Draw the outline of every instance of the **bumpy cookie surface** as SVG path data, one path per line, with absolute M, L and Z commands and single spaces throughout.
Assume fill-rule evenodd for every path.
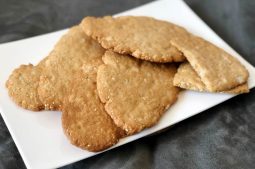
M 177 72 L 174 77 L 174 85 L 179 87 L 182 88 L 190 90 L 200 91 L 202 92 L 209 91 L 198 75 L 194 70 L 191 65 L 187 62 L 181 64 L 178 69 Z M 220 91 L 224 93 L 229 93 L 236 94 L 245 93 L 249 92 L 248 84 L 246 83 L 243 84 L 226 91 Z
M 97 40 L 104 48 L 112 50 L 115 52 L 123 54 L 129 54 L 141 59 L 148 60 L 154 62 L 179 62 L 185 60 L 185 58 L 180 51 L 171 44 L 170 41 L 173 37 L 177 36 L 181 36 L 187 32 L 184 29 L 171 23 L 154 19 L 149 17 L 144 17 L 124 16 L 115 18 L 108 16 L 101 18 L 87 17 L 82 21 L 81 25 L 86 34 Z
M 63 36 L 55 46 L 53 50 L 49 55 L 45 63 L 43 68 L 43 72 L 40 77 L 40 79 L 38 91 L 40 98 L 44 104 L 46 109 L 56 109 L 60 110 L 62 105 L 63 99 L 70 89 L 70 84 L 73 79 L 73 74 L 81 69 L 82 69 L 82 65 L 87 64 L 93 63 L 94 66 L 101 64 L 101 60 L 104 50 L 98 43 L 84 33 L 79 26 L 74 26 L 76 27 L 71 28 L 68 33 Z M 92 65 L 91 67 L 86 67 L 86 69 L 95 69 Z
M 147 17 L 143 17 L 125 16 L 114 18 L 108 16 L 101 18 L 87 17 L 82 21 L 81 25 L 86 34 L 97 40 L 104 48 L 112 50 L 118 53 L 132 55 L 138 58 L 156 62 L 184 61 L 184 55 L 188 61 L 199 76 L 210 92 L 215 92 L 226 91 L 238 86 L 246 82 L 248 78 L 248 72 L 240 62 L 232 56 L 223 50 L 209 42 L 201 38 L 195 36 L 188 32 L 183 28 L 173 24 Z
M 40 67 L 40 63 L 38 66 L 34 66 L 31 64 L 27 65 L 22 65 L 18 68 L 13 71 L 6 83 L 6 86 L 8 90 L 8 93 L 15 103 L 24 108 L 29 110 L 38 111 L 44 109 L 44 106 L 40 99 L 39 100 L 38 92 L 37 92 L 40 74 L 41 69 Z
M 235 58 L 220 48 L 205 40 L 199 37 L 190 34 L 189 36 L 184 36 L 181 38 L 176 38 L 171 41 L 173 45 L 177 47 L 181 51 L 182 51 L 190 64 L 201 80 L 205 85 L 208 91 L 213 92 L 217 92 L 226 91 L 243 84 L 247 82 L 248 76 L 248 72 L 244 66 Z
M 66 97 L 62 109 L 63 112 L 62 117 L 62 121 L 63 129 L 66 135 L 69 139 L 71 143 L 83 149 L 91 151 L 100 151 L 105 149 L 117 143 L 120 136 L 118 127 L 114 123 L 110 117 L 104 109 L 104 106 L 101 102 L 98 96 L 96 88 L 96 74 L 95 70 L 91 70 L 88 72 L 79 72 L 75 74 L 73 79 L 70 85 L 70 91 Z M 91 65 L 85 65 L 84 67 L 86 67 Z
M 179 90 L 178 88 L 173 86 L 173 79 L 176 69 L 174 65 L 170 64 L 166 65 L 162 64 L 156 64 L 134 58 L 129 56 L 117 54 L 109 51 L 107 51 L 103 57 L 104 65 L 99 66 L 97 77 L 97 87 L 100 99 L 105 103 L 105 108 L 107 112 L 112 118 L 117 126 L 125 130 L 128 135 L 136 133 L 146 128 L 153 126 L 160 118 L 165 111 L 176 101 Z
M 47 57 L 46 57 L 35 66 L 31 64 L 27 65 L 22 65 L 18 68 L 13 71 L 9 78 L 6 82 L 6 86 L 8 90 L 8 92 L 13 101 L 20 106 L 26 109 L 36 111 L 42 110 L 44 109 L 44 105 L 40 98 L 38 94 L 38 89 L 40 76 L 42 69 L 43 66 Z

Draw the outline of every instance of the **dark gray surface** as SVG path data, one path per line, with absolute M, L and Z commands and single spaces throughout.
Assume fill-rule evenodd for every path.
M 160 134 L 141 139 L 129 144 L 91 158 L 63 167 L 63 169 L 89 168 L 90 169 L 111 169 L 118 168 L 127 169 L 156 168 L 158 169 L 171 168 L 229 169 L 236 168 L 241 169 L 254 169 L 255 155 L 255 92 L 253 89 L 249 94 L 241 95 L 180 123 L 168 130 Z M 106 0 L 102 1 L 98 0 L 39 0 L 35 1 L 31 0 L 0 0 L 0 43 L 11 41 L 49 32 L 68 27 L 79 22 L 81 18 L 87 15 L 100 15 L 113 14 L 140 5 L 150 0 Z M 246 59 L 255 66 L 255 1 L 251 0 L 202 0 L 186 0 L 193 10 L 226 41 Z M 1 117 L 0 118 L 0 169 L 4 168 L 11 169 L 21 169 L 26 168 L 8 131 Z

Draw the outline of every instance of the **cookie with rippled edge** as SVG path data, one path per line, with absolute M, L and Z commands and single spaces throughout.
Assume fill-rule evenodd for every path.
M 83 19 L 81 25 L 86 34 L 96 40 L 105 48 L 121 54 L 129 54 L 137 58 L 154 62 L 181 62 L 185 60 L 185 58 L 181 52 L 177 48 L 172 45 L 170 40 L 177 36 L 180 38 L 187 32 L 184 29 L 174 24 L 164 21 L 155 19 L 150 17 L 140 16 L 123 16 L 114 18 L 110 16 L 106 16 L 101 18 L 91 17 L 87 17 Z
M 114 121 L 117 126 L 126 131 L 127 135 L 131 135 L 156 124 L 165 112 L 177 99 L 179 88 L 173 86 L 173 78 L 176 71 L 175 65 L 171 64 L 157 64 L 140 60 L 130 56 L 118 54 L 107 50 L 103 58 L 104 65 L 99 66 L 97 77 L 97 88 L 99 96 L 102 102 L 105 103 L 105 109 Z
M 174 85 L 184 89 L 191 90 L 193 90 L 203 92 L 208 92 L 208 90 L 205 85 L 197 74 L 193 69 L 191 65 L 187 62 L 181 64 L 178 69 L 177 72 L 174 77 Z M 243 84 L 238 86 L 232 89 L 225 91 L 221 91 L 222 93 L 239 94 L 244 93 L 248 93 L 249 91 L 248 84 L 246 83 Z
M 63 129 L 66 135 L 72 144 L 81 148 L 87 150 L 95 152 L 104 150 L 112 146 L 118 142 L 119 138 L 123 137 L 123 131 L 116 126 L 111 118 L 107 113 L 104 108 L 103 104 L 99 99 L 96 87 L 96 73 L 95 69 L 90 69 L 91 65 L 87 64 L 83 66 L 91 70 L 85 73 L 81 72 L 75 73 L 72 81 L 70 85 L 70 91 L 64 99 L 64 103 L 62 109 L 62 123 Z
M 85 71 L 90 71 L 90 69 L 94 69 L 102 63 L 102 56 L 105 51 L 98 43 L 91 38 L 86 35 L 79 26 L 74 26 L 63 36 L 55 46 L 53 50 L 49 55 L 47 59 L 44 64 L 42 73 L 40 77 L 38 91 L 40 100 L 42 101 L 45 106 L 45 109 L 54 110 L 61 110 L 63 103 L 63 99 L 69 91 L 71 89 L 70 84 L 72 82 L 74 73 L 82 69 L 82 65 L 86 64 L 91 66 L 87 66 Z
M 31 64 L 26 65 L 22 65 L 14 70 L 6 82 L 6 86 L 8 90 L 9 95 L 15 103 L 23 108 L 34 111 L 44 110 L 44 105 L 41 101 L 39 97 L 38 92 L 39 80 L 42 69 L 43 66 L 47 58 L 48 57 L 46 57 L 35 66 Z
M 18 68 L 13 71 L 6 83 L 6 86 L 8 90 L 9 95 L 16 104 L 26 109 L 34 111 L 38 111 L 44 109 L 44 105 L 43 104 L 39 98 L 37 90 L 40 74 L 40 66 L 34 66 L 31 64 L 27 65 L 22 65 Z

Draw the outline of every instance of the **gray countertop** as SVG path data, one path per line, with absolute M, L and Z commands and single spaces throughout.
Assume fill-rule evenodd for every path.
M 88 169 L 112 169 L 117 168 L 128 169 L 155 168 L 162 169 L 167 168 L 226 169 L 231 168 L 246 169 L 255 168 L 255 90 L 251 90 L 249 94 L 240 95 L 176 125 L 170 129 L 159 134 L 147 137 L 91 158 L 63 167 L 63 169 L 90 168 Z M 98 0 L 30 0 L 0 0 L 0 43 L 2 43 L 33 36 L 69 27 L 78 23 L 84 16 L 91 15 L 97 16 L 114 14 L 140 5 L 150 1 L 151 0 L 106 0 L 102 1 Z M 255 66 L 255 1 L 251 0 L 185 0 L 192 9 L 218 34 L 247 60 Z M 21 169 L 26 168 L 1 116 L 0 117 L 0 169 L 4 168 L 9 169 Z

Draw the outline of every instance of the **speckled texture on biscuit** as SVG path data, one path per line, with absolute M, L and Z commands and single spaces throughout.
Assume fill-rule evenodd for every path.
M 157 20 L 149 17 L 145 17 L 123 16 L 115 18 L 108 16 L 100 18 L 87 17 L 82 21 L 81 25 L 86 34 L 97 40 L 104 48 L 112 50 L 115 52 L 123 54 L 128 54 L 132 55 L 137 58 L 146 60 L 154 62 L 180 62 L 186 60 L 182 53 L 175 48 L 170 42 L 173 37 L 184 33 L 185 35 L 186 31 L 183 28 L 168 22 Z
M 81 69 L 82 69 L 82 65 L 87 64 L 93 63 L 94 66 L 101 64 L 101 58 L 105 50 L 95 41 L 84 33 L 79 26 L 74 26 L 76 27 L 71 28 L 68 33 L 63 36 L 55 46 L 53 50 L 49 55 L 47 60 L 46 60 L 43 68 L 43 72 L 40 78 L 38 91 L 40 98 L 44 104 L 46 109 L 54 110 L 55 109 L 61 110 L 63 99 L 70 89 L 70 83 L 73 79 L 73 74 Z M 90 67 L 86 67 L 86 69 L 93 69 L 95 68 L 92 66 Z
M 74 77 L 70 85 L 70 91 L 67 96 L 64 102 L 62 109 L 63 112 L 62 117 L 62 121 L 63 129 L 66 135 L 69 139 L 71 143 L 83 149 L 91 151 L 100 151 L 105 149 L 117 143 L 120 137 L 118 128 L 104 109 L 104 106 L 101 102 L 98 96 L 96 88 L 96 75 L 95 70 L 87 73 L 78 72 Z M 84 67 L 89 66 L 88 64 Z
M 190 64 L 205 85 L 208 91 L 213 92 L 217 92 L 226 91 L 238 86 L 247 82 L 248 76 L 248 72 L 244 66 L 235 58 L 220 48 L 205 40 L 199 37 L 190 34 L 189 36 L 185 36 L 173 39 L 171 43 L 175 46 L 181 51 L 182 51 Z
M 156 64 L 134 58 L 129 56 L 117 54 L 109 51 L 107 51 L 103 57 L 104 65 L 99 66 L 97 77 L 97 87 L 100 99 L 105 103 L 105 108 L 107 112 L 112 118 L 117 126 L 125 130 L 128 135 L 136 133 L 157 123 L 164 112 L 177 100 L 177 96 L 179 92 L 178 88 L 173 86 L 173 78 L 177 68 L 172 64 Z
M 8 92 L 13 101 L 20 106 L 26 109 L 32 110 L 34 111 L 38 111 L 44 108 L 43 104 L 39 98 L 37 91 L 39 78 L 40 74 L 40 67 L 34 66 L 31 64 L 27 65 L 22 65 L 18 68 L 13 71 L 6 83 L 6 86 L 8 90 Z
M 87 17 L 82 21 L 81 25 L 86 34 L 97 40 L 104 48 L 109 49 L 122 54 L 129 54 L 135 57 L 155 62 L 162 62 L 183 61 L 185 56 L 199 76 L 210 92 L 226 91 L 242 84 L 246 82 L 248 78 L 248 71 L 242 66 L 238 60 L 223 50 L 209 42 L 201 38 L 195 36 L 188 32 L 183 28 L 168 22 L 160 21 L 152 18 L 146 17 L 123 16 L 115 18 L 109 16 L 101 18 Z
M 187 62 L 181 64 L 178 69 L 177 72 L 174 77 L 174 85 L 185 89 L 199 91 L 204 92 L 208 91 L 208 90 L 205 85 L 189 63 Z M 220 91 L 224 93 L 229 93 L 236 94 L 245 93 L 249 92 L 248 84 L 246 83 L 245 83 L 226 91 Z

